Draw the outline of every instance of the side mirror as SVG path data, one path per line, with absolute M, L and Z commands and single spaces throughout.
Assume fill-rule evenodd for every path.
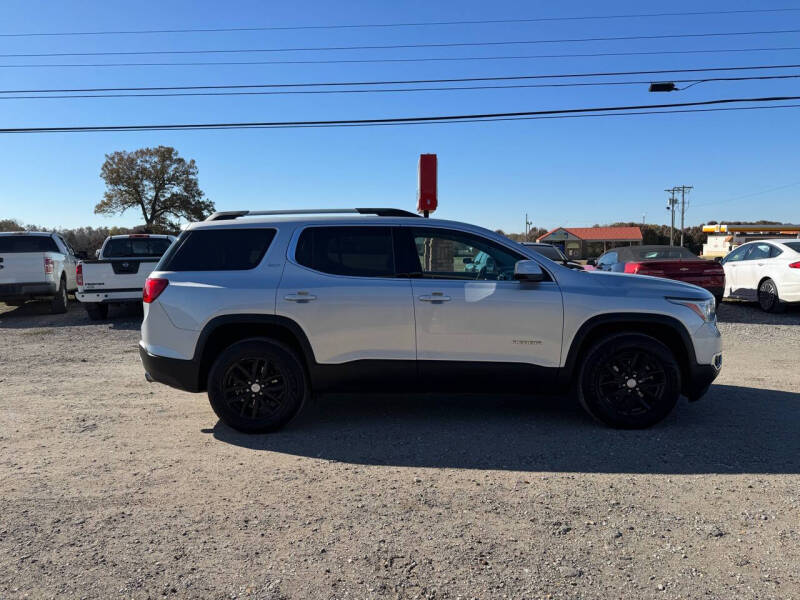
M 592 258 L 590 259 L 588 259 L 586 264 L 590 266 L 596 266 L 597 264 L 597 263 L 596 259 Z
M 100 249 L 97 249 L 95 252 L 95 257 L 96 259 L 99 258 L 100 254 Z
M 463 264 L 471 264 L 473 263 L 473 259 L 470 257 L 466 257 L 462 259 Z
M 537 262 L 533 260 L 521 260 L 516 262 L 514 270 L 514 279 L 523 282 L 535 282 L 542 281 L 545 277 L 543 271 Z
M 718 256 L 713 258 L 713 261 L 717 263 L 722 264 L 723 262 L 723 257 L 720 257 Z

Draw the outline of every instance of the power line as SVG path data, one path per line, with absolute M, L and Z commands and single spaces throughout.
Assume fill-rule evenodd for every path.
M 361 119 L 256 122 L 175 124 L 137 125 L 28 127 L 14 128 L 0 128 L 0 133 L 35 133 L 119 131 L 190 130 L 284 127 L 363 126 L 392 124 L 411 124 L 445 122 L 461 122 L 554 116 L 600 113 L 613 113 L 621 111 L 640 111 L 722 105 L 738 103 L 762 103 L 800 100 L 800 96 L 779 96 L 775 97 L 741 98 L 731 98 L 691 102 L 644 105 L 580 108 L 570 109 L 555 109 L 501 113 L 493 113 L 458 115 Z
M 316 87 L 333 86 L 362 86 L 467 82 L 570 78 L 610 77 L 621 76 L 678 73 L 723 72 L 758 70 L 789 69 L 800 68 L 800 63 L 795 64 L 763 65 L 722 67 L 711 67 L 684 69 L 666 69 L 650 70 L 544 74 L 536 74 L 435 79 L 354 81 L 338 82 L 318 82 L 214 85 L 120 87 L 25 89 L 0 90 L 0 94 L 27 93 L 69 93 L 92 92 L 149 91 L 220 89 Z
M 642 18 L 658 18 L 665 17 L 777 13 L 800 11 L 800 8 L 774 8 L 765 9 L 675 12 L 577 16 L 567 17 L 547 17 L 508 19 L 415 22 L 361 24 L 307 25 L 283 26 L 233 27 L 221 28 L 167 29 L 99 31 L 44 32 L 2 33 L 0 37 L 86 36 L 197 33 L 277 31 L 336 29 L 386 28 L 502 24 L 571 21 L 604 20 Z
M 565 43 L 608 41 L 621 41 L 720 37 L 747 36 L 800 33 L 800 29 L 733 32 L 714 32 L 624 36 L 533 40 L 496 41 L 486 42 L 451 42 L 411 44 L 367 45 L 275 48 L 225 49 L 181 50 L 116 51 L 86 52 L 32 53 L 0 54 L 0 58 L 26 58 L 77 56 L 108 56 L 220 54 L 260 53 L 337 51 L 425 48 L 476 47 Z
M 779 186 L 768 188 L 760 191 L 737 196 L 723 200 L 718 201 L 706 202 L 694 205 L 696 208 L 732 202 L 757 196 L 781 190 L 800 185 L 800 181 L 795 182 Z
M 129 98 L 168 97 L 195 97 L 240 96 L 338 94 L 400 93 L 413 92 L 493 90 L 510 89 L 581 87 L 640 85 L 650 85 L 651 81 L 640 80 L 640 81 L 580 82 L 533 84 L 487 85 L 432 87 L 358 89 L 299 90 L 257 91 L 229 91 L 201 92 L 197 91 L 185 92 L 121 93 L 66 94 L 46 95 L 20 95 L 0 96 L 0 100 L 47 99 Z M 728 81 L 733 82 L 755 80 L 779 80 L 800 78 L 800 74 L 788 75 L 707 78 L 702 80 L 692 79 L 672 79 L 672 83 L 691 83 L 687 88 L 700 83 Z
M 594 58 L 599 57 L 710 54 L 786 51 L 800 51 L 799 47 L 777 47 L 685 50 L 660 51 L 619 52 L 528 55 L 496 56 L 440 57 L 358 59 L 254 61 L 208 61 L 172 62 L 78 63 L 54 63 L 38 64 L 34 63 L 12 64 L 0 64 L 0 68 L 62 68 L 135 67 L 159 66 L 168 67 L 201 66 L 293 65 L 306 64 L 343 64 L 440 62 L 515 60 L 563 58 Z

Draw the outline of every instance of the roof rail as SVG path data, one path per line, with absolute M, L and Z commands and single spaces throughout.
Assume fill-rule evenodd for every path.
M 255 211 L 242 210 L 238 211 L 227 211 L 215 212 L 204 220 L 209 221 L 231 220 L 245 216 L 288 215 L 317 214 L 356 214 L 373 215 L 385 217 L 420 217 L 417 214 L 400 209 L 392 208 L 346 208 L 344 209 L 317 209 L 289 210 Z

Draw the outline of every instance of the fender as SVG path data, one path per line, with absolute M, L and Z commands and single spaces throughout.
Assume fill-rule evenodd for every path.
M 584 349 L 584 343 L 595 332 L 600 328 L 618 326 L 630 326 L 632 330 L 641 329 L 643 333 L 648 333 L 647 329 L 652 326 L 665 327 L 677 335 L 685 355 L 676 357 L 680 363 L 686 361 L 682 366 L 686 368 L 690 368 L 696 365 L 696 357 L 693 344 L 689 333 L 681 322 L 675 318 L 667 315 L 636 313 L 607 313 L 590 318 L 582 324 L 572 339 L 565 362 L 559 373 L 559 384 L 566 386 L 572 381 L 578 367 L 578 360 L 580 353 Z

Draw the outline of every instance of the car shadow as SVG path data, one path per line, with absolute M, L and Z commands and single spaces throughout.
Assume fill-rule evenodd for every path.
M 717 307 L 717 316 L 720 323 L 733 323 L 779 325 L 800 325 L 800 304 L 784 305 L 784 312 L 778 313 L 768 313 L 763 311 L 757 303 L 734 300 L 726 300 Z
M 90 320 L 83 306 L 78 302 L 71 299 L 68 311 L 64 314 L 52 314 L 50 310 L 50 303 L 46 301 L 30 301 L 18 307 L 10 307 L 0 303 L 0 329 L 19 329 L 53 327 L 69 327 L 107 324 L 113 330 L 135 330 L 141 328 L 142 316 L 141 309 L 137 304 L 123 305 L 114 305 L 110 307 L 108 319 L 97 321 Z
M 561 399 L 412 396 L 328 396 L 315 400 L 298 419 L 279 432 L 263 435 L 242 435 L 218 421 L 212 432 L 217 440 L 240 447 L 355 464 L 465 469 L 495 469 L 529 472 L 696 474 L 727 473 L 800 473 L 800 438 L 797 434 L 797 424 L 800 420 L 800 393 L 786 392 L 715 384 L 700 402 L 689 404 L 683 400 L 667 420 L 649 430 L 627 431 L 609 429 L 591 420 L 574 401 Z

